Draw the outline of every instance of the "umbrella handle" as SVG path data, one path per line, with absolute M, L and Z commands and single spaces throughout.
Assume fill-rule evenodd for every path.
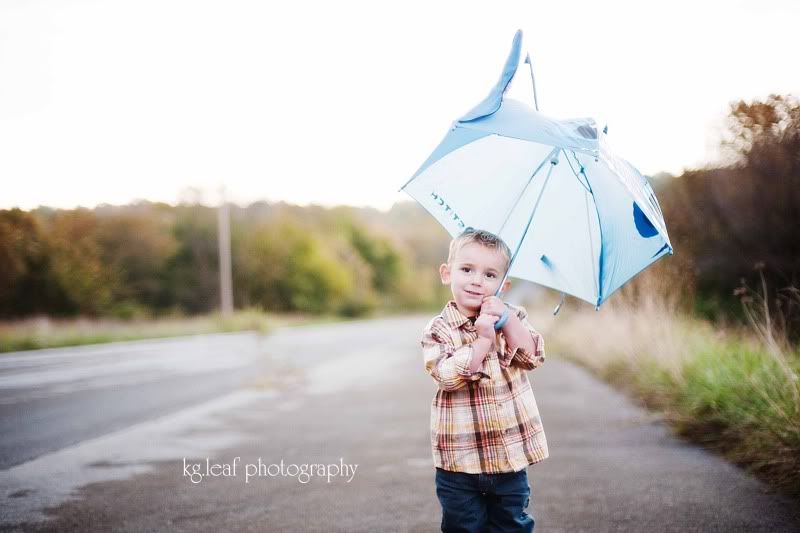
M 495 330 L 498 331 L 505 325 L 509 317 L 508 308 L 506 308 L 500 318 L 494 325 Z
M 495 321 L 494 327 L 495 331 L 499 331 L 506 323 L 508 319 L 508 308 L 507 306 L 503 313 L 496 323 Z M 505 282 L 505 276 L 503 280 L 498 288 L 494 296 L 501 297 L 503 283 Z M 506 276 L 507 278 L 508 273 L 509 268 L 506 272 Z

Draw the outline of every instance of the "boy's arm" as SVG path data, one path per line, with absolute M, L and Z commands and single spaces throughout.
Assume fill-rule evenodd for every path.
M 501 360 L 503 366 L 516 366 L 526 370 L 532 370 L 542 365 L 545 361 L 544 342 L 543 338 L 533 327 L 527 319 L 527 312 L 523 307 L 509 306 L 511 312 L 508 321 L 502 330 L 506 340 L 506 348 Z
M 486 366 L 485 357 L 491 346 L 491 340 L 481 338 L 469 345 L 464 345 L 456 350 L 450 338 L 450 334 L 446 327 L 435 321 L 425 329 L 421 342 L 426 370 L 438 384 L 441 390 L 450 391 L 457 390 L 472 381 L 477 381 L 484 377 L 490 377 Z M 479 359 L 480 363 L 475 372 L 471 369 Z

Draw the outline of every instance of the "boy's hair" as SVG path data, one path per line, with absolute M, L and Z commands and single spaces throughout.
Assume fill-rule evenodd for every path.
M 506 259 L 506 269 L 510 261 L 511 253 L 509 248 L 501 238 L 485 230 L 477 230 L 469 226 L 462 234 L 452 240 L 449 247 L 448 264 L 452 262 L 458 250 L 467 244 L 474 242 L 500 253 Z

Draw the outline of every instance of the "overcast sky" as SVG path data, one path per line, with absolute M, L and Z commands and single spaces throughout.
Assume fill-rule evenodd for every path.
M 524 31 L 523 47 L 533 58 L 541 112 L 560 118 L 595 116 L 608 125 L 611 145 L 646 175 L 699 166 L 715 157 L 723 119 L 731 101 L 766 97 L 769 93 L 800 94 L 797 35 L 800 1 L 532 2 L 405 1 L 401 2 L 296 2 L 165 0 L 0 0 L 0 207 L 87 206 L 144 199 L 174 203 L 186 198 L 189 187 L 201 190 L 205 203 L 217 202 L 219 186 L 225 184 L 229 198 L 242 204 L 261 199 L 299 203 L 370 205 L 385 209 L 408 196 L 397 192 L 441 140 L 451 122 L 484 98 L 497 79 L 517 28 Z M 513 96 L 533 103 L 528 72 L 520 69 L 512 87 Z

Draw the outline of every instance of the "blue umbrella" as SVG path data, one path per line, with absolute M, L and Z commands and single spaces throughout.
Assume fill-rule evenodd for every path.
M 605 134 L 591 118 L 560 120 L 550 118 L 526 104 L 504 96 L 520 62 L 522 31 L 517 32 L 500 78 L 487 97 L 465 115 L 455 121 L 437 148 L 402 188 L 440 222 L 453 238 L 469 227 L 484 229 L 501 237 L 514 252 L 506 274 L 570 294 L 599 307 L 615 290 L 662 256 L 673 253 L 660 206 L 646 178 L 638 170 L 610 150 Z

